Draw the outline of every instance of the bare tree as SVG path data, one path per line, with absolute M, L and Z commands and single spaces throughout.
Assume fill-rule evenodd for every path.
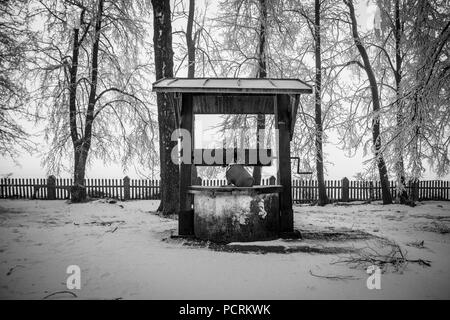
M 10 157 L 14 160 L 18 155 L 18 150 L 23 150 L 30 151 L 34 146 L 30 139 L 30 135 L 25 131 L 23 127 L 17 120 L 22 118 L 27 118 L 29 114 L 26 107 L 26 101 L 28 96 L 28 92 L 20 78 L 20 71 L 25 65 L 27 52 L 33 44 L 35 35 L 27 26 L 29 16 L 29 12 L 27 12 L 26 1 L 22 0 L 9 0 L 0 2 L 0 15 L 2 18 L 0 21 L 0 155 Z
M 176 146 L 176 142 L 171 141 L 171 136 L 178 125 L 175 119 L 174 104 L 173 97 L 166 93 L 157 93 L 158 117 L 160 144 L 161 188 L 161 203 L 158 210 L 163 212 L 163 214 L 172 214 L 177 212 L 179 201 L 179 167 L 171 160 L 171 151 Z M 153 11 L 154 33 L 153 39 L 154 49 L 156 80 L 173 77 L 173 61 L 172 38 L 171 13 L 170 4 L 170 0 L 152 0 Z
M 351 0 L 344 0 L 344 3 L 348 6 L 351 23 L 351 28 L 355 44 L 363 61 L 363 65 L 369 81 L 372 98 L 373 113 L 372 116 L 372 138 L 373 146 L 381 183 L 383 204 L 392 204 L 392 197 L 390 192 L 388 175 L 385 161 L 382 152 L 382 145 L 380 133 L 380 108 L 381 108 L 377 82 L 371 64 L 368 54 L 359 36 L 353 1 Z
M 326 193 L 324 178 L 322 138 L 323 134 L 322 117 L 321 89 L 322 85 L 322 76 L 321 53 L 321 0 L 315 0 L 315 14 L 314 27 L 315 33 L 314 32 L 315 47 L 315 68 L 316 72 L 315 77 L 315 113 L 316 135 L 315 141 L 316 153 L 316 170 L 318 182 L 318 204 L 322 206 L 326 204 L 328 200 Z
M 267 74 L 267 70 L 266 61 L 267 57 L 266 50 L 266 39 L 267 17 L 267 5 L 266 0 L 259 0 L 259 13 L 260 25 L 258 37 L 258 78 L 266 78 Z M 263 145 L 265 138 L 264 134 L 266 118 L 264 114 L 258 114 L 256 121 L 257 126 L 256 137 L 256 144 L 258 149 L 263 147 Z M 253 177 L 255 185 L 261 185 L 261 178 L 262 168 L 259 166 L 253 166 Z
M 100 158 L 106 162 L 121 159 L 124 166 L 138 154 L 145 155 L 140 160 L 147 163 L 154 151 L 153 140 L 149 138 L 155 125 L 151 111 L 147 108 L 149 89 L 142 80 L 143 74 L 148 68 L 148 63 L 141 61 L 138 43 L 143 40 L 142 27 L 145 23 L 139 18 L 139 14 L 145 14 L 140 3 L 131 6 L 125 1 L 94 0 L 90 1 L 71 1 L 42 0 L 31 3 L 36 19 L 46 19 L 42 31 L 42 36 L 34 52 L 34 57 L 30 64 L 30 73 L 39 79 L 38 89 L 34 97 L 36 104 L 36 117 L 48 119 L 44 137 L 52 143 L 45 160 L 48 170 L 57 174 L 65 157 L 71 153 L 74 178 L 71 194 L 73 202 L 83 201 L 86 197 L 85 184 L 86 168 L 90 158 Z
M 448 110 L 448 106 L 450 87 L 450 63 L 448 57 L 450 42 L 450 22 L 448 18 L 450 11 L 449 7 L 428 1 L 419 1 L 411 0 L 408 4 L 413 10 L 414 17 L 409 38 L 407 45 L 413 48 L 412 58 L 414 70 L 405 80 L 410 84 L 410 89 L 403 94 L 404 103 L 409 117 L 405 120 L 405 124 L 409 130 L 409 138 L 405 144 L 408 155 L 413 178 L 419 178 L 423 171 L 423 161 L 428 160 L 438 175 L 444 175 L 448 173 L 450 168 L 449 150 L 450 142 L 450 114 Z
M 188 55 L 188 78 L 195 78 L 195 63 L 196 49 L 195 44 L 198 33 L 193 34 L 193 27 L 195 16 L 194 18 L 195 12 L 195 0 L 189 0 L 189 8 L 187 25 L 186 30 L 186 43 Z
M 427 160 L 438 174 L 448 173 L 448 150 L 449 142 L 447 138 L 449 134 L 448 118 L 442 108 L 445 104 L 448 73 L 448 61 L 446 52 L 448 47 L 448 30 L 446 26 L 449 10 L 436 2 L 410 0 L 406 1 L 389 1 L 377 0 L 381 21 L 377 27 L 381 31 L 376 33 L 376 43 L 368 43 L 382 59 L 378 59 L 375 68 L 378 73 L 380 90 L 386 88 L 380 98 L 384 100 L 387 138 L 384 147 L 388 152 L 387 162 L 391 162 L 397 177 L 397 198 L 400 203 L 409 203 L 405 185 L 407 177 L 419 179 L 424 169 L 423 160 Z M 385 77 L 386 70 L 392 72 L 393 77 Z

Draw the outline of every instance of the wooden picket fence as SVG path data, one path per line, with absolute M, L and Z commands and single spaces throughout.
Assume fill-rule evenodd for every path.
M 123 200 L 135 200 L 139 199 L 152 200 L 160 199 L 160 181 L 147 179 L 131 179 L 127 177 L 121 179 L 85 179 L 85 185 L 88 196 L 94 198 L 113 198 Z M 32 179 L 10 178 L 0 179 L 0 198 L 35 199 L 70 199 L 70 189 L 73 183 L 72 179 L 55 178 L 51 176 L 46 179 Z M 379 181 L 350 181 L 346 178 L 340 180 L 325 180 L 327 195 L 330 201 L 369 201 L 381 199 L 381 186 Z M 414 200 L 450 200 L 450 181 L 434 180 L 428 180 L 407 183 L 406 190 Z M 318 184 L 316 180 L 303 180 L 293 179 L 292 184 L 292 197 L 294 203 L 311 203 L 318 200 Z M 226 180 L 212 179 L 201 181 L 202 186 L 217 186 L 226 185 Z M 390 181 L 390 192 L 395 197 L 396 187 L 396 182 Z M 262 179 L 262 185 L 274 184 L 273 178 L 271 179 Z
M 94 198 L 111 198 L 123 200 L 132 200 L 136 199 L 155 200 L 160 199 L 160 181 L 147 179 L 131 179 L 127 177 L 123 179 L 85 179 L 86 192 L 89 197 Z M 0 198 L 37 199 L 70 199 L 70 189 L 73 184 L 73 179 L 55 178 L 51 176 L 46 179 L 23 179 L 17 178 L 0 180 Z

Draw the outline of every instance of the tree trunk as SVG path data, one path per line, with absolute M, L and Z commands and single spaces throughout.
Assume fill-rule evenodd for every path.
M 195 45 L 196 37 L 193 38 L 193 26 L 195 11 L 195 0 L 189 0 L 189 9 L 187 26 L 186 31 L 186 40 L 188 56 L 188 71 L 187 78 L 195 78 L 195 69 L 196 49 Z M 198 180 L 197 168 L 194 164 L 191 167 L 191 181 L 192 185 L 196 185 Z
M 382 147 L 380 133 L 380 102 L 377 83 L 367 52 L 360 39 L 358 32 L 354 8 L 352 0 L 343 0 L 349 8 L 352 32 L 355 44 L 360 54 L 363 61 L 365 70 L 369 80 L 372 98 L 373 111 L 372 130 L 372 138 L 375 152 L 375 156 L 379 173 L 382 190 L 382 194 L 383 204 L 392 204 L 392 198 L 389 187 L 389 182 L 386 165 L 381 150 Z
M 187 26 L 186 31 L 186 39 L 188 58 L 188 78 L 194 78 L 195 76 L 195 53 L 196 55 L 195 48 L 195 41 L 193 38 L 193 26 L 195 10 L 195 0 L 190 0 L 189 3 L 189 9 Z
M 395 25 L 394 29 L 395 43 L 396 67 L 395 74 L 396 92 L 397 126 L 397 130 L 402 131 L 404 130 L 403 125 L 403 112 L 402 91 L 401 87 L 402 75 L 401 71 L 402 67 L 402 58 L 400 45 L 401 37 L 401 29 L 399 0 L 395 0 Z M 404 145 L 404 133 L 400 131 L 396 143 L 396 161 L 395 165 L 397 182 L 397 191 L 396 198 L 399 203 L 404 204 L 408 202 L 408 196 L 406 191 L 404 163 L 403 151 Z
M 81 202 L 85 198 L 84 189 L 84 172 L 81 172 L 79 168 L 80 148 L 80 143 L 77 130 L 77 121 L 76 117 L 77 113 L 76 104 L 77 72 L 79 52 L 79 29 L 75 27 L 74 32 L 73 47 L 71 63 L 69 70 L 70 75 L 69 94 L 69 118 L 70 130 L 74 151 L 74 182 L 71 188 L 71 198 L 73 202 Z
M 318 204 L 321 206 L 325 205 L 328 201 L 325 185 L 324 178 L 323 153 L 323 145 L 322 141 L 323 133 L 321 106 L 321 87 L 322 83 L 321 64 L 321 40 L 320 13 L 321 7 L 320 0 L 315 0 L 315 65 L 316 69 L 315 80 L 315 115 L 316 133 L 315 137 L 316 157 L 316 168 L 318 184 L 318 197 L 319 195 Z
M 267 74 L 266 57 L 266 35 L 267 13 L 267 7 L 266 0 L 259 0 L 260 8 L 260 21 L 259 44 L 258 67 L 258 78 L 266 78 Z M 263 133 L 265 129 L 265 114 L 257 114 L 257 130 L 256 135 L 257 149 L 264 147 L 264 141 L 265 137 Z M 262 166 L 253 166 L 253 177 L 255 185 L 260 185 L 262 176 Z
M 159 128 L 160 162 L 160 168 L 161 182 L 160 186 L 161 198 L 161 202 L 158 211 L 160 211 L 165 215 L 176 213 L 179 202 L 179 166 L 171 161 L 171 150 L 177 146 L 177 142 L 171 141 L 171 136 L 173 132 L 177 127 L 175 119 L 174 107 L 168 94 L 164 93 L 157 93 L 158 118 Z M 169 78 L 173 77 L 173 59 L 171 19 L 170 0 L 152 0 L 154 24 L 154 34 L 153 38 L 154 48 L 156 81 L 165 77 Z
M 76 158 L 74 169 L 74 181 L 73 185 L 71 189 L 71 198 L 72 202 L 83 202 L 86 198 L 85 178 L 86 164 L 86 157 L 88 153 L 88 150 L 82 150 L 86 147 L 79 147 L 75 152 L 75 160 Z
M 72 138 L 74 142 L 74 154 L 75 158 L 74 165 L 74 185 L 72 188 L 72 202 L 80 202 L 86 199 L 85 183 L 84 183 L 87 159 L 91 144 L 92 133 L 94 117 L 94 110 L 96 102 L 96 96 L 98 76 L 98 63 L 99 49 L 104 0 L 98 0 L 98 4 L 95 27 L 94 40 L 92 47 L 92 58 L 90 87 L 86 117 L 85 121 L 84 134 L 82 138 L 78 137 L 76 125 L 76 108 L 75 101 L 69 100 L 70 113 L 71 121 L 70 125 Z M 78 39 L 78 32 L 74 32 L 74 48 L 73 57 L 76 57 L 75 65 L 72 63 L 71 79 L 71 86 L 70 99 L 76 98 L 76 85 L 72 80 L 76 80 L 76 66 L 78 58 L 78 50 L 79 46 Z

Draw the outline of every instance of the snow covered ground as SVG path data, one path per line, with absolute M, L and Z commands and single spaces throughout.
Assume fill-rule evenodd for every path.
M 335 299 L 450 298 L 450 202 L 423 202 L 413 208 L 399 205 L 384 206 L 377 204 L 330 205 L 325 207 L 295 206 L 295 225 L 305 235 L 303 240 L 279 240 L 245 244 L 237 243 L 219 246 L 197 241 L 171 238 L 177 227 L 177 221 L 156 215 L 157 201 L 135 201 L 111 203 L 101 200 L 80 204 L 70 204 L 64 201 L 16 200 L 0 200 L 0 299 L 40 299 L 59 291 L 66 291 L 67 265 L 78 265 L 81 269 L 81 290 L 70 290 L 80 299 Z M 366 261 L 361 262 L 358 258 L 383 258 L 396 244 L 404 258 L 394 265 L 386 264 L 381 277 L 381 290 L 368 290 L 367 285 Z M 53 295 L 48 299 L 74 299 L 73 295 L 62 293 Z

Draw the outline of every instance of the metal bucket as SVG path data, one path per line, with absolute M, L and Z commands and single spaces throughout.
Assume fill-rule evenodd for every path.
M 231 183 L 237 187 L 252 187 L 254 183 L 254 179 L 244 167 L 243 165 L 237 164 L 233 164 L 229 166 L 228 167 L 226 171 L 226 178 L 229 185 Z

